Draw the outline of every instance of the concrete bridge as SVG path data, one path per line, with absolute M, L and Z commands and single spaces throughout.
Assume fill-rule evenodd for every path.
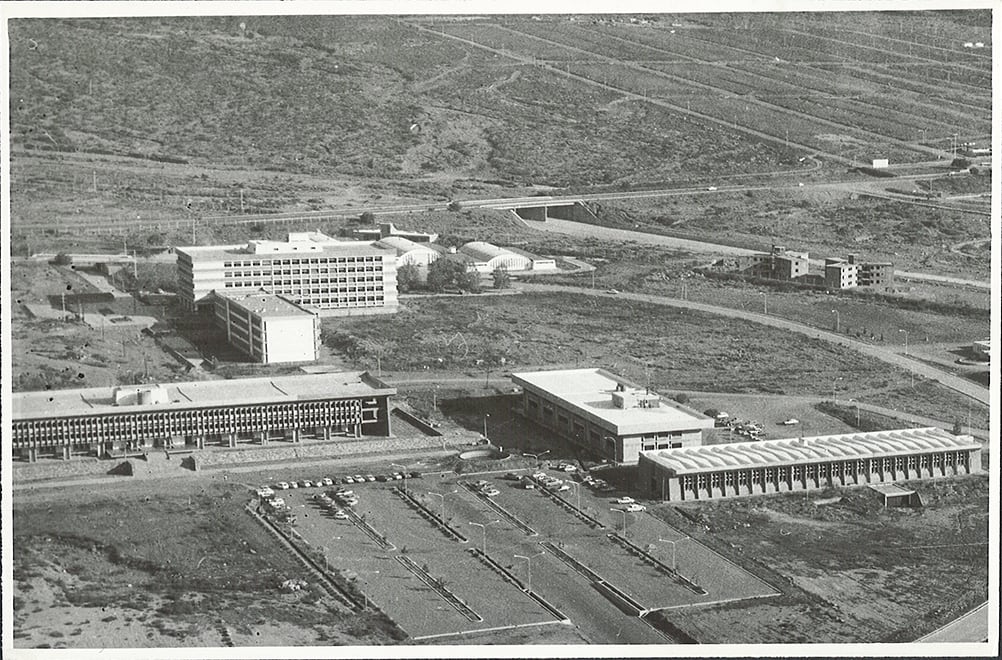
M 543 222 L 550 218 L 554 218 L 578 222 L 595 220 L 597 218 L 583 199 L 541 197 L 539 198 L 519 198 L 508 200 L 492 200 L 477 205 L 478 208 L 483 208 L 512 211 L 520 218 L 524 220 Z

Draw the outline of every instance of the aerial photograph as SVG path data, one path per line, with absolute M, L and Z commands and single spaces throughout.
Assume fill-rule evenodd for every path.
M 798 655 L 858 654 L 984 656 L 998 654 L 998 406 L 998 247 L 993 253 L 993 6 L 829 11 L 628 13 L 611 3 L 505 12 L 456 2 L 436 13 L 388 14 L 359 1 L 337 15 L 303 11 L 294 3 L 224 3 L 198 16 L 184 3 L 125 3 L 85 16 L 74 2 L 58 17 L 24 2 L 3 5 L 7 75 L 3 303 L 3 650 L 13 658 L 139 648 L 140 657 L 676 656 L 783 647 Z

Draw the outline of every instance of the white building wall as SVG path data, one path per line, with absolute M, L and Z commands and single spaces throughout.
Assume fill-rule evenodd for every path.
M 292 362 L 313 361 L 317 359 L 317 348 L 316 323 L 313 317 L 302 316 L 295 318 L 287 318 L 263 319 L 264 331 L 263 352 L 264 362 L 269 364 L 285 362 Z

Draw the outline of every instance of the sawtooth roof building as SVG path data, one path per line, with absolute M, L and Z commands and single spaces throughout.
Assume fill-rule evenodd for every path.
M 230 447 L 243 443 L 264 445 L 272 441 L 343 440 L 369 435 L 390 435 L 389 397 L 397 391 L 366 372 L 345 372 L 258 378 L 17 393 L 12 395 L 12 430 L 11 449 L 15 460 L 36 461 L 41 455 L 69 459 L 72 455 L 119 456 L 138 454 L 150 448 L 200 448 L 213 444 Z
M 666 399 L 621 377 L 599 368 L 586 368 L 512 374 L 511 381 L 522 388 L 522 411 L 525 416 L 547 428 L 555 431 L 581 448 L 616 463 L 636 464 L 642 451 L 699 445 L 703 442 L 703 434 L 714 427 L 713 419 L 674 401 Z
M 908 429 L 701 446 L 646 453 L 640 456 L 638 471 L 639 487 L 652 497 L 672 501 L 715 499 L 842 486 L 861 485 L 969 474 L 981 471 L 981 446 L 972 436 L 952 434 L 937 428 Z

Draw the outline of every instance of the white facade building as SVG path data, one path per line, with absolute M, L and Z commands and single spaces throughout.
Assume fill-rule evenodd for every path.
M 317 314 L 279 296 L 263 293 L 232 297 L 218 293 L 213 296 L 215 303 L 215 317 L 218 325 L 226 331 L 229 343 L 258 362 L 266 364 L 313 361 L 318 357 L 320 345 L 320 322 Z
M 359 241 L 339 241 L 316 232 L 290 233 L 288 242 L 253 240 L 244 245 L 182 247 L 176 248 L 180 299 L 191 311 L 211 303 L 206 297 L 213 291 L 226 294 L 247 294 L 262 291 L 283 296 L 295 303 L 319 311 L 322 316 L 393 313 L 398 309 L 396 281 L 396 251 Z

